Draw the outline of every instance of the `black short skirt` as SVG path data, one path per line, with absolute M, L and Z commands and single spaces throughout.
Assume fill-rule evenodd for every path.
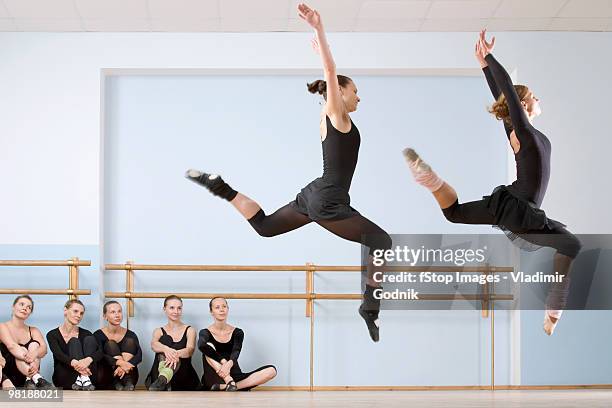
M 350 206 L 350 197 L 347 190 L 330 183 L 321 178 L 317 178 L 302 189 L 297 195 L 295 200 L 290 203 L 293 208 L 300 213 L 305 215 L 314 221 L 327 220 L 337 220 L 344 219 L 359 215 L 359 212 Z
M 541 233 L 550 233 L 565 227 L 566 225 L 560 222 L 547 217 L 543 210 L 539 208 L 532 202 L 515 194 L 510 186 L 501 185 L 495 188 L 491 195 L 483 197 L 487 205 L 488 212 L 494 217 L 494 227 L 503 231 L 506 235 L 515 245 L 524 250 L 533 251 L 541 248 L 543 246 L 530 242 L 529 236 Z

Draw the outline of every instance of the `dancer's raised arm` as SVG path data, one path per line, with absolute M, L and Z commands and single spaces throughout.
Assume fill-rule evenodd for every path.
M 496 101 L 501 94 L 501 92 L 498 87 L 494 79 L 487 62 L 485 58 L 487 54 L 487 49 L 482 45 L 483 43 L 487 45 L 490 53 L 492 52 L 495 44 L 495 37 L 493 37 L 490 43 L 486 41 L 485 34 L 486 36 L 486 29 L 482 29 L 480 33 L 477 41 L 475 45 L 475 55 L 485 76 L 490 89 L 493 96 Z
M 324 72 L 324 76 L 327 86 L 327 96 L 326 113 L 330 116 L 337 116 L 347 114 L 342 97 L 336 71 L 336 67 L 326 36 L 321 18 L 318 12 L 301 2 L 298 6 L 298 15 L 313 28 L 316 38 L 314 44 L 321 58 Z
M 516 129 L 531 127 L 526 111 L 509 75 L 502 65 L 495 59 L 491 52 L 494 46 L 494 41 L 487 43 L 483 35 L 479 40 L 479 44 L 483 51 L 485 60 L 489 68 L 497 86 L 505 98 L 508 109 L 512 127 Z M 521 142 L 519 134 L 517 136 Z
M 491 53 L 495 44 L 495 37 L 492 37 L 491 42 L 486 42 L 486 29 L 480 31 L 480 34 L 475 46 L 475 55 L 485 76 L 487 83 L 495 101 L 497 101 L 502 94 L 485 59 L 487 52 L 487 48 Z M 513 129 L 511 124 L 505 121 L 503 121 L 505 131 L 509 139 Z

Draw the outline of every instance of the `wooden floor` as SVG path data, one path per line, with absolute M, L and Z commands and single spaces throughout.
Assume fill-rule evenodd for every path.
M 546 408 L 585 407 L 612 407 L 612 390 L 576 390 L 558 391 L 370 391 L 321 391 L 317 392 L 287 391 L 256 391 L 244 393 L 203 392 L 164 392 L 154 393 L 146 391 L 124 392 L 99 391 L 93 392 L 65 391 L 63 403 L 45 403 L 41 405 L 32 403 L 0 403 L 0 407 L 23 407 L 38 406 L 44 408 L 58 407 L 67 408 L 127 407 L 132 408 L 172 407 L 181 408 L 221 407 L 226 406 L 234 408 L 243 407 L 281 408 L 288 407 L 344 407 L 359 408 L 382 407 L 421 408 L 464 407 L 468 408 L 493 407 L 513 408 L 538 407 Z

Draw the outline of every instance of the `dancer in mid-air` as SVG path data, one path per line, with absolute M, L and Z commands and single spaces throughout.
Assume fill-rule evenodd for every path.
M 374 250 L 391 248 L 391 239 L 385 231 L 350 206 L 349 190 L 357 162 L 360 142 L 360 133 L 350 117 L 350 113 L 355 111 L 360 100 L 355 83 L 348 77 L 336 74 L 336 67 L 326 37 L 319 13 L 304 4 L 299 4 L 298 15 L 314 29 L 316 37 L 312 45 L 322 58 L 325 80 L 318 80 L 308 85 L 308 91 L 322 95 L 326 102 L 323 107 L 320 118 L 320 135 L 323 153 L 323 175 L 304 187 L 295 200 L 267 216 L 257 202 L 231 188 L 220 176 L 208 174 L 192 169 L 187 171 L 186 177 L 210 190 L 213 194 L 229 201 L 261 236 L 270 237 L 291 231 L 314 221 L 331 232 L 347 240 L 362 243 L 370 249 L 370 259 Z M 380 306 L 380 300 L 374 297 L 374 290 L 380 285 L 371 278 L 373 270 L 370 261 L 368 269 L 368 279 L 359 313 L 365 321 L 373 341 L 379 341 L 378 317 Z
M 503 120 L 508 139 L 515 156 L 518 179 L 508 186 L 498 186 L 491 195 L 477 201 L 460 204 L 455 190 L 440 178 L 419 156 L 412 147 L 405 149 L 404 154 L 415 180 L 432 192 L 446 218 L 453 223 L 496 225 L 521 248 L 533 250 L 542 247 L 550 247 L 556 249 L 554 257 L 554 270 L 565 276 L 563 284 L 554 284 L 548 295 L 543 326 L 548 335 L 552 334 L 564 308 L 569 288 L 569 273 L 573 261 L 581 249 L 581 244 L 577 237 L 565 229 L 565 225 L 549 218 L 540 207 L 546 191 L 550 175 L 551 144 L 548 138 L 531 124 L 533 119 L 541 114 L 539 100 L 527 86 L 513 85 L 510 76 L 491 53 L 495 43 L 495 37 L 489 43 L 486 39 L 486 30 L 482 30 L 476 45 L 475 52 L 483 70 L 490 88 L 496 100 L 490 111 L 499 120 Z

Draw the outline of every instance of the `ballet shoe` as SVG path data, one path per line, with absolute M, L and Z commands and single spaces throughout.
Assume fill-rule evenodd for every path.
M 195 169 L 190 169 L 185 172 L 185 177 L 193 182 L 206 188 L 214 195 L 225 199 L 230 202 L 238 193 L 230 187 L 219 175 L 205 173 Z
M 416 151 L 410 147 L 403 150 L 403 154 L 409 166 L 411 172 L 415 181 L 433 192 L 441 188 L 444 182 L 432 169 L 429 164 L 423 161 Z
M 205 173 L 195 169 L 190 169 L 186 171 L 185 176 L 188 179 L 212 191 L 214 188 L 223 183 L 221 177 L 215 174 L 211 174 Z
M 559 318 L 556 318 L 550 315 L 548 310 L 546 310 L 545 313 L 543 325 L 543 329 L 545 333 L 549 336 L 550 336 L 554 333 L 555 328 L 559 321 Z
M 166 377 L 162 375 L 159 375 L 156 380 L 152 383 L 150 385 L 148 389 L 150 391 L 165 391 L 167 390 L 168 382 Z
M 377 312 L 369 311 L 365 310 L 363 303 L 359 308 L 358 313 L 363 318 L 365 322 L 370 336 L 373 342 L 379 342 L 379 326 L 378 321 L 379 321 Z

